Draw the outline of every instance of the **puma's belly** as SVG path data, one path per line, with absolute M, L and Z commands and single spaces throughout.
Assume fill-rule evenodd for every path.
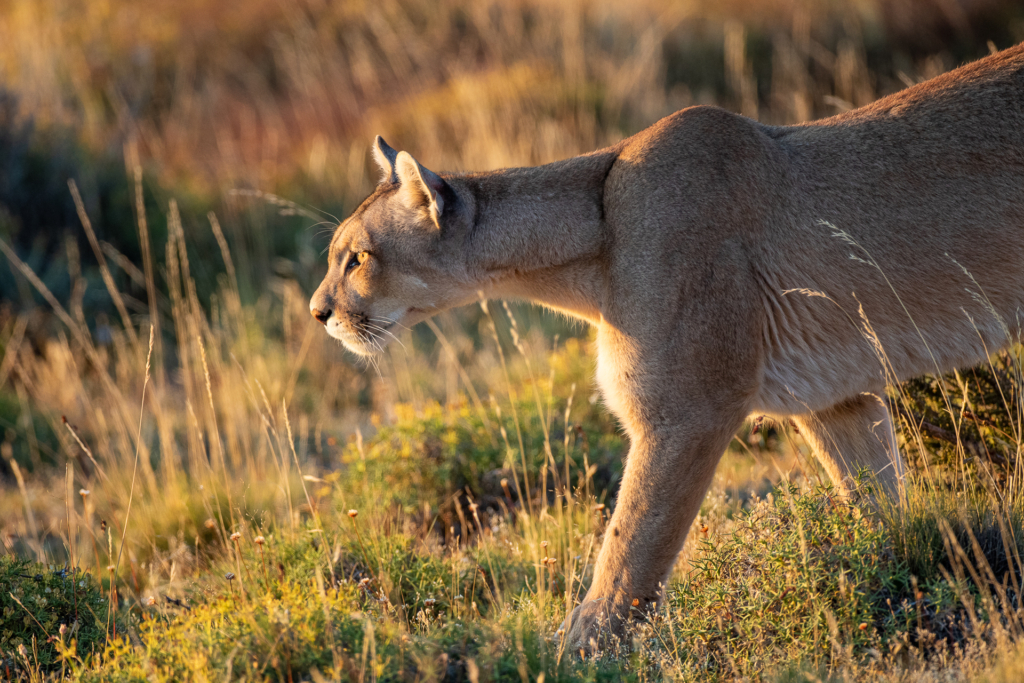
M 760 390 L 755 400 L 755 410 L 764 413 L 784 415 L 801 414 L 828 407 L 847 397 L 865 391 L 878 391 L 885 386 L 885 376 L 882 362 L 865 350 L 862 339 L 859 344 L 838 344 L 826 350 L 791 348 L 776 349 L 766 357 Z
M 962 317 L 956 323 L 930 324 L 924 320 L 918 325 L 912 324 L 861 328 L 859 334 L 851 329 L 850 334 L 840 338 L 791 333 L 785 342 L 767 345 L 761 385 L 756 401 L 757 411 L 774 414 L 800 414 L 823 409 L 863 392 L 879 392 L 888 384 L 928 373 L 946 372 L 955 368 L 973 365 L 1008 344 L 1014 335 L 1013 329 L 990 315 L 973 317 L 961 310 Z

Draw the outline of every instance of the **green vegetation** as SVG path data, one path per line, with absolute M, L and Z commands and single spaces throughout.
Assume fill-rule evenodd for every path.
M 184 587 L 170 588 L 159 580 L 129 596 L 102 649 L 102 599 L 94 582 L 79 575 L 78 620 L 64 571 L 30 576 L 31 563 L 5 562 L 5 582 L 24 603 L 38 606 L 32 620 L 5 605 L 4 616 L 16 635 L 4 631 L 7 666 L 29 677 L 68 675 L 74 680 L 509 680 L 544 675 L 546 680 L 725 680 L 793 675 L 797 671 L 824 671 L 857 680 L 866 674 L 898 677 L 903 670 L 925 673 L 937 662 L 954 662 L 966 672 L 990 662 L 1014 666 L 989 654 L 1021 636 L 1014 591 L 992 576 L 985 557 L 959 545 L 952 533 L 944 537 L 949 555 L 931 565 L 942 574 L 921 580 L 908 570 L 914 560 L 896 540 L 903 527 L 836 498 L 828 486 L 803 490 L 789 482 L 744 506 L 712 502 L 695 526 L 696 541 L 658 613 L 634 627 L 617 651 L 586 661 L 565 650 L 556 630 L 565 613 L 566 596 L 580 592 L 596 550 L 602 515 L 576 501 L 519 518 L 495 517 L 485 525 L 474 510 L 465 510 L 480 533 L 472 543 L 441 538 L 412 516 L 381 508 L 345 509 L 341 491 L 357 489 L 361 473 L 330 474 L 315 509 L 295 528 L 260 529 L 249 525 L 205 551 L 211 562 Z M 45 636 L 60 623 L 77 624 L 63 642 Z M 26 661 L 16 645 L 34 641 L 37 649 Z M 366 444 L 379 451 L 388 440 Z
M 108 604 L 92 576 L 73 567 L 44 566 L 25 560 L 5 556 L 0 558 L 0 651 L 5 652 L 5 663 L 21 670 L 64 671 L 67 662 L 81 656 L 92 657 L 105 645 L 104 625 L 112 631 L 117 629 L 118 614 L 112 622 Z

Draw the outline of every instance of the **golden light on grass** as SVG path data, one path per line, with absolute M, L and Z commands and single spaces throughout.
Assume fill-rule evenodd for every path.
M 914 636 L 956 618 L 964 639 L 949 638 L 952 666 L 978 672 L 1016 643 L 1017 616 L 1002 605 L 1021 592 L 1017 546 L 1021 474 L 1014 463 L 1005 485 L 976 460 L 960 457 L 956 478 L 984 480 L 947 505 L 920 496 L 907 514 L 884 517 L 904 559 L 951 553 L 952 583 L 938 576 L 878 604 L 879 618 L 815 558 L 883 564 L 897 549 L 851 544 L 846 534 L 805 553 L 790 542 L 834 507 L 812 489 L 816 474 L 790 433 L 733 446 L 704 505 L 657 618 L 638 626 L 630 657 L 587 660 L 588 671 L 549 639 L 586 590 L 614 495 L 623 438 L 597 399 L 588 334 L 530 309 L 494 305 L 432 319 L 425 330 L 395 332 L 404 341 L 382 357 L 380 378 L 351 363 L 308 315 L 308 295 L 324 265 L 313 221 L 330 230 L 376 182 L 365 152 L 378 131 L 438 169 L 482 169 L 548 162 L 613 142 L 683 105 L 714 102 L 782 124 L 830 114 L 902 86 L 895 76 L 917 81 L 970 55 L 890 46 L 877 20 L 891 4 L 642 0 L 626 5 L 593 2 L 371 3 L 364 8 L 256 0 L 239 10 L 204 2 L 141 8 L 116 0 L 60 9 L 25 1 L 0 10 L 0 70 L 18 120 L 40 133 L 24 138 L 10 125 L 14 146 L 53 154 L 0 159 L 6 169 L 68 168 L 55 182 L 79 221 L 67 240 L 30 255 L 15 227 L 3 236 L 20 304 L 0 312 L 1 461 L 16 478 L 0 498 L 3 557 L 30 554 L 60 569 L 72 547 L 109 587 L 110 634 L 129 645 L 79 670 L 143 679 L 157 660 L 187 678 L 315 679 L 295 663 L 315 661 L 324 678 L 378 679 L 453 669 L 486 680 L 507 669 L 523 679 L 615 678 L 608 666 L 630 675 L 699 680 L 703 674 L 755 679 L 780 661 L 864 671 L 845 653 L 878 651 L 879 682 L 906 657 L 926 676 L 933 661 Z M 1020 462 L 1019 364 L 996 365 L 1016 427 L 981 425 L 975 431 Z M 50 500 L 52 466 L 70 460 L 86 513 L 77 527 Z M 969 410 L 957 416 L 959 430 L 982 414 L 972 376 L 935 379 Z M 254 524 L 266 595 L 248 593 L 243 524 Z M 803 517 L 770 507 L 763 495 L 790 472 Z M 757 650 L 730 630 L 745 622 L 759 634 L 808 632 Z M 978 545 L 1007 543 L 989 577 L 965 529 L 983 529 Z M 171 612 L 137 629 L 130 610 L 157 602 Z M 272 194 L 282 187 L 339 215 L 328 217 Z M 897 621 L 908 641 L 896 655 L 881 641 Z M 905 442 L 931 468 L 937 458 L 911 430 Z M 205 602 L 226 580 L 233 600 L 220 612 Z M 18 646 L 20 671 L 42 671 L 25 645 Z M 35 297 L 44 300 L 55 318 L 22 308 Z M 858 541 L 873 531 L 835 515 Z M 189 610 L 169 596 L 198 586 Z M 306 482 L 330 485 L 301 504 Z M 411 608 L 421 601 L 430 619 L 415 623 Z M 866 577 L 898 585 L 902 573 Z M 109 149 L 125 155 L 108 172 Z M 755 509 L 777 527 L 743 514 Z M 951 585 L 981 585 L 958 595 Z M 825 607 L 837 618 L 834 640 Z

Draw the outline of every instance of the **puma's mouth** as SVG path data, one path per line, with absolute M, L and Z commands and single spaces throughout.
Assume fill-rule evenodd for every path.
M 345 323 L 342 318 L 334 314 L 324 323 L 328 334 L 342 342 L 347 349 L 361 356 L 372 356 L 381 352 L 389 343 L 397 338 L 396 327 L 406 328 L 430 316 L 436 311 L 414 307 L 409 307 L 379 317 L 366 315 L 348 319 Z

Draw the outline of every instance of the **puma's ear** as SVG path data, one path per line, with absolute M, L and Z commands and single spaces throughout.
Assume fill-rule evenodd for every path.
M 395 165 L 398 152 L 389 146 L 379 134 L 372 147 L 372 154 L 381 171 L 381 182 L 398 182 Z
M 436 174 L 422 166 L 410 155 L 404 151 L 397 154 L 396 169 L 406 203 L 412 208 L 423 208 L 427 209 L 436 225 L 440 228 L 440 218 L 443 213 L 445 204 L 444 195 L 447 185 L 443 179 Z

